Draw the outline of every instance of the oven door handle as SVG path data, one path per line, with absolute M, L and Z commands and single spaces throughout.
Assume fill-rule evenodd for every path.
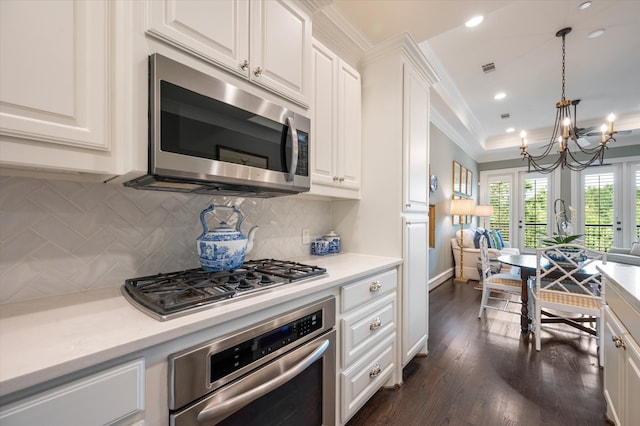
M 260 384 L 253 385 L 250 390 L 247 390 L 222 402 L 218 400 L 214 401 L 206 406 L 203 410 L 198 413 L 197 418 L 198 422 L 212 421 L 217 422 L 227 417 L 253 401 L 265 395 L 281 386 L 301 373 L 315 362 L 322 357 L 330 345 L 330 341 L 328 340 L 320 340 L 308 348 L 304 348 L 312 351 L 309 355 L 307 351 L 301 352 L 302 348 L 298 349 L 301 353 L 293 359 L 286 359 L 278 360 L 262 368 L 260 372 L 260 376 L 275 376 L 275 378 Z

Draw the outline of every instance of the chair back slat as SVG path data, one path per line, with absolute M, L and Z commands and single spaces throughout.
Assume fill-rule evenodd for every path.
M 488 247 L 488 243 L 486 237 L 482 235 L 479 241 L 480 258 L 481 264 L 481 277 L 483 281 L 491 276 L 491 267 L 489 259 Z
M 592 269 L 591 265 L 597 262 L 606 263 L 606 253 L 597 251 L 577 244 L 561 244 L 537 249 L 536 291 L 540 292 L 561 293 L 571 293 L 575 296 L 598 299 L 603 303 L 604 297 L 604 288 L 602 284 L 602 278 L 600 272 L 590 275 L 585 273 L 585 269 Z

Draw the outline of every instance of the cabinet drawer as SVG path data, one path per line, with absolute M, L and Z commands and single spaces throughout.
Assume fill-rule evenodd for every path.
M 390 292 L 395 290 L 397 286 L 397 271 L 394 269 L 389 271 L 366 278 L 345 286 L 341 288 L 342 298 L 342 312 L 345 312 L 359 305 L 373 301 Z
M 144 410 L 144 359 L 138 359 L 55 388 L 6 406 L 0 412 L 0 422 L 3 426 L 18 425 L 58 425 L 62 426 L 75 425 L 102 425 L 109 424 Z
M 345 370 L 341 373 L 342 402 L 341 400 L 342 410 L 341 416 L 344 424 L 347 420 L 392 376 L 394 367 L 395 339 L 395 332 L 381 344 L 370 351 L 364 359 Z
M 384 338 L 391 334 L 395 330 L 396 326 L 395 320 L 396 316 L 396 303 L 395 294 L 391 294 L 386 296 L 373 306 L 360 310 L 346 317 L 342 320 L 343 330 L 343 365 L 348 365 L 353 361 L 360 358 L 366 350 L 378 343 Z

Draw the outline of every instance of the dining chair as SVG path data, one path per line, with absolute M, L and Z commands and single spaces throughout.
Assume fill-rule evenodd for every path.
M 481 268 L 482 296 L 478 318 L 482 318 L 482 314 L 485 309 L 492 309 L 499 310 L 519 315 L 521 314 L 520 310 L 516 311 L 509 310 L 509 303 L 521 304 L 520 302 L 511 300 L 508 296 L 503 298 L 494 296 L 491 296 L 491 291 L 499 291 L 503 293 L 511 294 L 521 296 L 521 291 L 522 283 L 520 275 L 508 273 L 501 273 L 493 274 L 488 249 L 488 243 L 484 234 L 480 239 L 479 244 Z M 500 308 L 488 304 L 489 299 L 503 301 L 504 305 Z
M 606 253 L 595 250 L 576 244 L 562 244 L 537 249 L 536 283 L 532 295 L 534 312 L 533 329 L 534 329 L 536 350 L 541 351 L 541 334 L 543 309 L 553 310 L 553 322 L 566 322 L 584 331 L 583 323 L 595 322 L 595 333 L 599 350 L 599 365 L 602 366 L 604 361 L 604 330 L 605 284 L 599 272 L 591 264 L 598 262 L 606 263 Z M 545 311 L 546 316 L 550 314 Z

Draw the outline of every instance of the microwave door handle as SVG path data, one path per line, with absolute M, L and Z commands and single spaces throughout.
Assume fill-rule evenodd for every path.
M 285 121 L 289 128 L 289 131 L 291 135 L 292 148 L 291 159 L 291 165 L 286 180 L 289 182 L 293 182 L 295 177 L 295 173 L 297 169 L 298 159 L 298 141 L 297 132 L 293 118 L 294 117 L 287 117 Z
M 227 417 L 253 401 L 265 395 L 283 385 L 301 373 L 319 359 L 321 358 L 328 348 L 330 344 L 330 340 L 321 340 L 311 347 L 313 351 L 293 366 L 283 365 L 283 361 L 277 361 L 265 368 L 273 369 L 275 375 L 282 371 L 286 371 L 273 379 L 263 383 L 254 385 L 248 390 L 221 403 L 217 401 L 206 407 L 197 414 L 197 422 L 202 423 L 213 420 L 219 421 Z

